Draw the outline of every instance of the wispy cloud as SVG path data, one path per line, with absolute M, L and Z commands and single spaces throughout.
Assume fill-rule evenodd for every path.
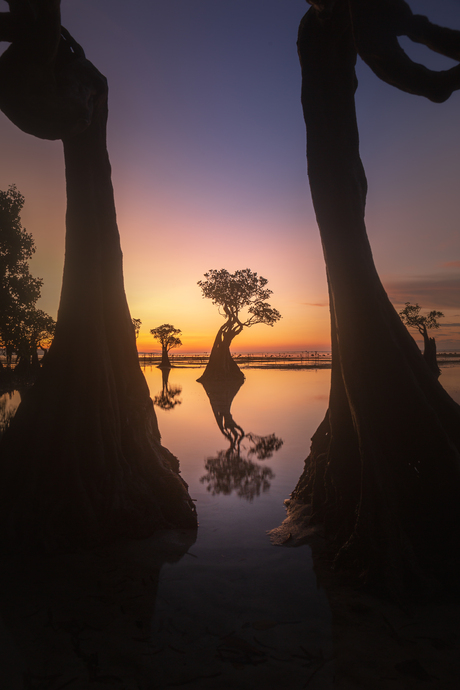
M 460 260 L 456 260 L 458 261 L 452 261 L 444 263 L 440 266 L 443 268 L 460 268 Z
M 303 306 L 321 307 L 327 307 L 329 306 L 327 302 L 319 303 L 312 303 L 306 302 L 301 304 L 305 305 Z
M 424 308 L 435 308 L 441 310 L 444 308 L 456 308 L 460 307 L 460 278 L 430 277 L 422 277 L 385 283 L 385 288 L 392 302 L 396 304 L 403 304 L 406 302 L 417 302 Z

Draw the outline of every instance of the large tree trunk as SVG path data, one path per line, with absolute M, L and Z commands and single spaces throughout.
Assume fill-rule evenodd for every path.
M 292 495 L 295 500 L 312 504 L 311 523 L 323 523 L 328 540 L 333 544 L 337 563 L 368 580 L 378 582 L 388 589 L 402 589 L 416 573 L 419 581 L 452 577 L 459 557 L 460 496 L 460 409 L 439 384 L 389 300 L 377 275 L 364 223 L 366 179 L 360 158 L 354 100 L 356 54 L 346 2 L 337 2 L 330 17 L 320 19 L 312 8 L 301 22 L 298 44 L 303 76 L 302 99 L 307 130 L 307 149 L 309 180 L 324 251 L 330 296 L 332 347 L 332 374 L 329 411 L 313 438 L 303 474 Z
M 240 325 L 229 320 L 219 329 L 212 348 L 208 363 L 203 374 L 198 380 L 201 383 L 215 382 L 238 381 L 243 382 L 245 377 L 233 359 L 230 353 L 230 346 L 233 340 L 243 329 Z
M 0 472 L 1 478 L 0 515 L 3 535 L 8 524 L 9 538 L 39 540 L 51 545 L 62 542 L 93 543 L 122 535 L 147 536 L 160 527 L 196 527 L 196 513 L 179 472 L 177 459 L 161 446 L 158 425 L 146 382 L 139 366 L 134 331 L 124 291 L 121 253 L 111 181 L 111 172 L 106 146 L 107 103 L 105 95 L 98 99 L 91 125 L 81 133 L 64 140 L 67 190 L 66 251 L 62 291 L 55 336 L 35 385 L 21 404 L 10 428 L 2 439 Z

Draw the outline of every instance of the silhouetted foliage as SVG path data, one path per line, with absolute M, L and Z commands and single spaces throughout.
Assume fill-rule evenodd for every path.
M 169 380 L 170 370 L 169 368 L 162 368 L 162 390 L 160 394 L 156 395 L 153 399 L 153 404 L 164 410 L 170 410 L 183 402 L 178 397 L 182 391 L 182 386 L 170 386 L 168 380 Z
M 273 453 L 279 450 L 284 442 L 273 434 L 265 436 L 259 436 L 249 432 L 246 437 L 250 442 L 251 444 L 248 450 L 248 457 L 254 456 L 259 460 L 264 460 L 273 456 Z
M 238 270 L 231 274 L 225 269 L 212 269 L 204 275 L 206 280 L 198 282 L 204 298 L 211 299 L 212 303 L 218 306 L 218 311 L 226 320 L 217 333 L 206 369 L 199 381 L 223 380 L 238 379 L 243 380 L 244 376 L 230 355 L 230 346 L 233 340 L 244 328 L 259 324 L 274 325 L 281 317 L 280 313 L 266 302 L 273 292 L 265 287 L 269 281 L 249 269 Z
M 38 361 L 38 348 L 42 349 L 43 353 L 47 353 L 53 338 L 56 324 L 54 319 L 41 310 L 33 308 L 24 312 L 20 320 L 12 325 L 10 332 L 10 344 L 19 357 L 19 361 L 15 368 L 15 375 L 23 371 L 25 375 L 29 372 L 37 373 L 39 364 Z
M 7 364 L 11 363 L 12 354 L 16 353 L 19 360 L 16 370 L 16 377 L 22 373 L 26 375 L 38 367 L 37 348 L 50 342 L 54 332 L 55 322 L 48 314 L 34 307 L 40 295 L 43 280 L 30 276 L 29 261 L 36 249 L 32 235 L 26 232 L 21 223 L 20 213 L 24 204 L 24 198 L 13 184 L 6 191 L 0 191 L 0 346 L 6 350 Z
M 417 329 L 424 339 L 424 357 L 433 373 L 439 377 L 441 372 L 437 363 L 436 352 L 436 346 L 435 339 L 429 336 L 428 330 L 440 328 L 440 326 L 437 320 L 445 316 L 442 312 L 433 310 L 425 315 L 420 314 L 421 307 L 417 303 L 413 305 L 406 301 L 405 308 L 398 313 L 406 327 Z
M 264 437 L 251 433 L 245 434 L 243 428 L 234 421 L 231 411 L 231 405 L 243 382 L 231 381 L 226 383 L 206 382 L 202 384 L 209 398 L 216 421 L 221 432 L 228 440 L 231 446 L 226 450 L 218 451 L 216 456 L 211 457 L 206 460 L 205 467 L 207 474 L 200 478 L 201 483 L 207 484 L 207 490 L 214 495 L 222 493 L 228 495 L 234 492 L 240 497 L 250 501 L 270 489 L 270 480 L 275 476 L 270 468 L 261 466 L 253 462 L 253 458 L 264 460 L 270 457 L 283 446 L 283 441 L 273 434 Z
M 242 448 L 218 451 L 217 456 L 206 459 L 205 467 L 207 474 L 200 478 L 200 482 L 207 484 L 206 489 L 213 495 L 220 494 L 229 495 L 234 492 L 241 498 L 251 501 L 256 497 L 270 489 L 270 480 L 275 476 L 270 468 L 261 466 L 242 456 Z
M 367 182 L 360 157 L 354 97 L 357 84 L 355 69 L 357 53 L 385 81 L 405 91 L 442 102 L 460 85 L 460 65 L 437 73 L 413 62 L 400 47 L 398 36 L 403 35 L 459 62 L 460 58 L 460 32 L 435 26 L 425 17 L 413 15 L 407 3 L 397 0 L 335 0 L 315 0 L 300 24 L 298 46 L 302 70 L 302 102 L 307 131 L 307 155 L 310 186 L 325 257 L 330 298 L 332 354 L 331 387 L 328 414 L 314 435 L 303 473 L 292 495 L 289 514 L 296 515 L 296 500 L 311 505 L 309 525 L 321 524 L 335 557 L 335 565 L 363 581 L 370 581 L 392 593 L 456 582 L 460 552 L 460 476 L 460 408 L 439 384 L 385 293 L 375 268 L 364 221 Z
M 132 318 L 132 321 L 135 332 L 136 339 L 138 338 L 141 325 L 142 325 L 142 323 L 141 319 Z
M 162 358 L 160 366 L 161 367 L 171 368 L 171 365 L 168 354 L 170 350 L 181 346 L 182 342 L 178 336 L 183 332 L 170 324 L 164 324 L 151 330 L 150 333 L 160 342 L 162 349 Z

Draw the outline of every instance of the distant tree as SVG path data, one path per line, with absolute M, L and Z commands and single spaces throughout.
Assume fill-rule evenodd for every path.
M 183 332 L 179 329 L 176 329 L 172 324 L 164 324 L 155 328 L 150 331 L 154 338 L 159 341 L 162 347 L 162 358 L 161 363 L 159 366 L 163 368 L 171 368 L 171 365 L 168 354 L 170 350 L 181 346 L 182 342 L 178 336 Z
M 413 328 L 417 329 L 424 339 L 424 351 L 423 355 L 430 368 L 438 378 L 441 372 L 438 365 L 436 355 L 436 347 L 435 338 L 428 336 L 428 330 L 434 329 L 438 329 L 440 325 L 437 320 L 445 316 L 442 312 L 434 310 L 425 315 L 420 314 L 421 307 L 417 303 L 413 305 L 406 301 L 405 308 L 398 313 L 404 324 L 409 328 Z
M 22 373 L 27 374 L 31 372 L 36 373 L 39 367 L 38 353 L 38 349 L 41 348 L 44 354 L 48 351 L 54 336 L 55 328 L 56 324 L 53 318 L 43 311 L 34 307 L 25 313 L 13 332 L 13 345 L 19 359 L 15 369 L 15 374 Z
M 132 321 L 135 332 L 136 339 L 137 339 L 139 335 L 140 327 L 142 325 L 142 321 L 140 319 L 132 318 Z
M 198 380 L 202 382 L 216 380 L 244 379 L 244 376 L 232 358 L 230 352 L 230 346 L 234 338 L 246 327 L 250 327 L 256 324 L 264 324 L 272 326 L 281 318 L 281 314 L 266 302 L 273 292 L 265 287 L 268 280 L 249 269 L 238 270 L 231 275 L 226 269 L 212 269 L 203 276 L 207 279 L 198 282 L 204 297 L 210 299 L 218 308 L 219 312 L 226 320 L 217 333 L 205 372 Z M 245 309 L 245 317 L 240 315 Z

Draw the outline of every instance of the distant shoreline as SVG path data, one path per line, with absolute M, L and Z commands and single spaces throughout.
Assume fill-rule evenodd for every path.
M 294 353 L 264 354 L 260 353 L 232 355 L 234 359 L 242 370 L 249 369 L 306 370 L 331 369 L 331 352 L 314 352 Z M 171 367 L 175 369 L 201 369 L 205 367 L 209 359 L 209 353 L 204 354 L 182 354 L 170 355 Z M 8 377 L 0 375 L 0 396 L 20 388 L 26 388 L 33 385 L 35 377 L 31 376 L 19 379 L 14 376 L 14 362 Z M 161 363 L 161 353 L 139 353 L 139 363 L 141 368 L 150 367 L 158 367 Z M 440 352 L 438 356 L 438 364 L 442 367 L 448 365 L 460 365 L 460 352 Z M 0 355 L 0 361 L 5 364 L 4 357 Z

